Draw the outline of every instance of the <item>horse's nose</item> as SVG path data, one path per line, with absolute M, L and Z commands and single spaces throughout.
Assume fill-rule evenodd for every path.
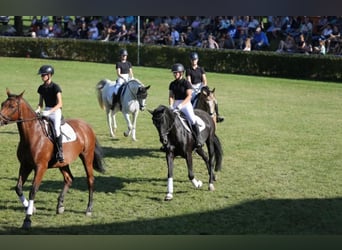
M 145 106 L 142 106 L 141 104 L 140 109 L 142 111 L 146 110 L 145 109 Z

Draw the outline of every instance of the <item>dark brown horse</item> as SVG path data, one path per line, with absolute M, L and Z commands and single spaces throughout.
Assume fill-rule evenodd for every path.
M 88 199 L 88 203 L 86 211 L 86 215 L 91 215 L 93 204 L 94 178 L 93 170 L 104 173 L 104 170 L 100 145 L 98 143 L 94 132 L 90 125 L 83 121 L 78 119 L 69 119 L 65 121 L 72 127 L 76 135 L 75 140 L 63 144 L 64 158 L 64 162 L 60 163 L 56 161 L 54 151 L 54 145 L 52 141 L 48 136 L 43 118 L 37 115 L 32 108 L 23 97 L 23 92 L 18 95 L 12 94 L 7 88 L 7 94 L 8 98 L 1 104 L 0 119 L 0 126 L 12 123 L 17 123 L 20 139 L 17 150 L 17 156 L 20 163 L 19 175 L 15 190 L 19 198 L 26 210 L 26 216 L 23 224 L 23 228 L 27 229 L 31 227 L 31 216 L 35 210 L 34 205 L 35 197 L 47 168 L 59 168 L 64 178 L 64 186 L 58 198 L 57 213 L 64 213 L 64 207 L 63 203 L 64 197 L 72 183 L 73 177 L 68 165 L 79 157 L 83 163 L 86 172 L 89 192 Z M 26 199 L 23 193 L 23 186 L 32 171 L 34 172 L 34 176 L 29 194 L 29 200 Z
M 216 128 L 216 121 L 217 115 L 215 110 L 216 98 L 214 92 L 215 94 L 215 87 L 212 91 L 208 86 L 203 86 L 205 87 L 202 87 L 200 92 L 196 98 L 196 100 L 194 104 L 194 108 L 203 110 L 209 114 L 213 119 Z
M 201 156 L 207 167 L 209 178 L 209 190 L 211 191 L 215 190 L 214 183 L 216 179 L 214 172 L 221 170 L 223 153 L 222 147 L 219 139 L 216 133 L 216 129 L 214 123 L 209 114 L 202 110 L 196 109 L 195 112 L 196 116 L 203 122 L 200 129 L 203 141 L 206 145 L 208 150 L 207 154 L 202 147 L 195 148 L 195 140 L 192 133 L 184 123 L 181 114 L 177 111 L 172 110 L 164 105 L 159 105 L 156 109 L 148 111 L 152 114 L 152 121 L 158 132 L 160 142 L 165 146 L 166 152 L 166 159 L 168 170 L 168 175 L 167 194 L 164 200 L 169 201 L 173 199 L 173 178 L 174 160 L 178 155 L 185 159 L 188 171 L 188 178 L 196 188 L 200 188 L 203 184 L 202 181 L 196 179 L 193 170 L 193 161 L 192 154 L 194 150 Z

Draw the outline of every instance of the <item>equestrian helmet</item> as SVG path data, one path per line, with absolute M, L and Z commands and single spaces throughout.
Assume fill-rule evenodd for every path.
M 128 56 L 128 53 L 126 49 L 121 49 L 120 52 L 120 56 Z
M 37 74 L 43 75 L 48 74 L 49 74 L 53 75 L 54 73 L 54 68 L 50 65 L 45 65 L 41 66 Z
M 184 72 L 184 66 L 182 64 L 178 63 L 177 63 L 173 65 L 171 70 L 173 71 L 171 72 Z
M 198 54 L 196 52 L 192 52 L 190 55 L 190 59 L 193 60 L 198 60 L 199 58 Z

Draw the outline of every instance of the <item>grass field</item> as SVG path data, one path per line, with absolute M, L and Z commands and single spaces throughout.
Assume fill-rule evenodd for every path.
M 62 187 L 62 176 L 58 170 L 48 170 L 36 198 L 37 213 L 32 216 L 32 230 L 28 232 L 20 230 L 25 213 L 14 191 L 19 166 L 16 156 L 16 147 L 19 139 L 16 124 L 0 127 L 0 188 L 1 192 L 0 209 L 0 234 L 92 234 L 119 235 L 152 234 L 158 235 L 181 234 L 265 234 L 269 235 L 278 234 L 342 234 L 342 228 L 342 150 L 342 85 L 334 83 L 267 78 L 220 74 L 208 72 L 209 86 L 215 87 L 221 113 L 226 119 L 218 125 L 217 133 L 224 149 L 223 169 L 218 174 L 215 192 L 208 192 L 206 183 L 208 179 L 204 163 L 194 154 L 195 175 L 205 183 L 202 189 L 196 191 L 187 178 L 185 160 L 178 158 L 175 162 L 174 185 L 175 193 L 172 202 L 163 202 L 166 191 L 166 164 L 164 154 L 158 150 L 160 146 L 158 135 L 152 123 L 150 114 L 146 111 L 139 114 L 137 125 L 137 143 L 123 136 L 126 125 L 120 112 L 118 116 L 118 135 L 116 139 L 110 139 L 104 113 L 97 104 L 94 85 L 102 78 L 115 79 L 115 66 L 108 64 L 17 58 L 0 58 L 0 101 L 6 100 L 6 87 L 16 94 L 25 90 L 24 97 L 34 108 L 38 101 L 37 89 L 41 79 L 36 73 L 42 64 L 52 63 L 56 72 L 54 79 L 63 89 L 63 113 L 66 118 L 82 118 L 92 125 L 104 150 L 107 173 L 103 175 L 96 172 L 93 217 L 85 217 L 87 198 L 86 181 L 82 163 L 78 160 L 70 166 L 75 178 L 74 183 L 65 200 L 66 209 L 64 215 L 56 215 L 55 210 L 58 195 Z M 148 109 L 152 109 L 161 104 L 167 104 L 168 83 L 173 79 L 169 69 L 134 67 L 135 76 L 146 85 L 151 85 L 147 102 Z M 26 197 L 30 187 L 31 177 L 25 187 Z

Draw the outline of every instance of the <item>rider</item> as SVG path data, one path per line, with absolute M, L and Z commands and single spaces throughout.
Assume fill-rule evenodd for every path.
M 170 108 L 179 110 L 183 112 L 186 117 L 190 122 L 192 126 L 193 131 L 195 135 L 195 147 L 202 147 L 201 140 L 201 136 L 198 125 L 196 121 L 193 107 L 191 103 L 191 100 L 193 89 L 190 82 L 183 77 L 184 71 L 184 67 L 181 63 L 177 63 L 173 65 L 171 70 L 173 73 L 175 80 L 169 84 L 169 102 Z
M 200 92 L 202 87 L 207 86 L 207 82 L 206 73 L 203 67 L 199 66 L 198 63 L 199 57 L 197 53 L 193 51 L 190 55 L 191 67 L 187 68 L 186 71 L 186 77 L 188 81 L 192 84 L 193 88 L 193 92 L 191 101 L 193 105 L 194 105 L 197 100 L 198 95 Z M 216 122 L 220 122 L 224 121 L 224 118 L 219 116 L 217 101 L 215 97 L 215 111 L 217 115 Z
M 56 158 L 59 162 L 64 162 L 62 143 L 61 127 L 62 111 L 62 91 L 59 85 L 51 80 L 54 73 L 54 68 L 50 65 L 44 65 L 40 67 L 38 73 L 42 79 L 43 83 L 39 86 L 37 91 L 39 95 L 39 101 L 36 113 L 40 113 L 43 106 L 43 100 L 45 104 L 45 108 L 43 112 L 42 111 L 42 116 L 50 118 L 53 122 L 56 135 L 55 139 L 55 143 L 57 147 L 57 151 Z
M 114 86 L 114 91 L 112 99 L 112 104 L 111 109 L 114 110 L 116 104 L 119 100 L 119 98 L 118 91 L 122 84 L 134 78 L 133 76 L 132 63 L 127 60 L 128 54 L 127 50 L 125 49 L 121 49 L 119 55 L 120 53 L 120 59 L 121 60 L 116 63 L 116 70 L 118 78 L 115 85 Z

